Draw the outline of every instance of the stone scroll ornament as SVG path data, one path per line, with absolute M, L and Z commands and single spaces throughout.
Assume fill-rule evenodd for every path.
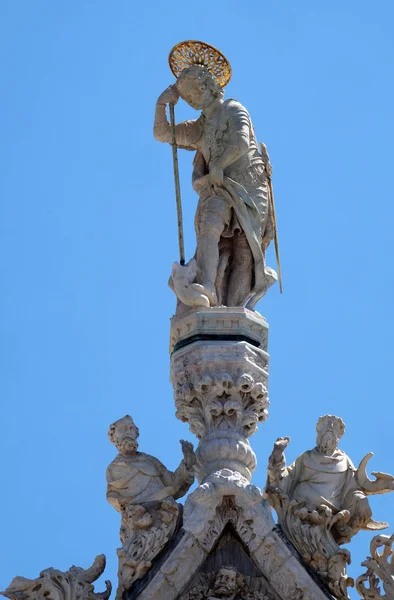
M 92 584 L 101 576 L 105 568 L 106 560 L 104 555 L 98 555 L 95 560 L 92 566 L 86 570 L 79 567 L 73 566 L 67 571 L 63 572 L 53 568 L 49 568 L 42 571 L 37 579 L 29 579 L 19 576 L 14 578 L 6 590 L 0 593 L 11 600 L 109 600 L 112 588 L 110 581 L 105 581 L 106 591 L 100 593 L 96 593 Z
M 317 421 L 317 444 L 315 448 L 304 453 L 291 466 L 286 466 L 284 451 L 291 438 L 279 438 L 269 459 L 267 484 L 265 492 L 277 514 L 280 527 L 286 536 L 298 550 L 304 560 L 334 595 L 337 599 L 344 600 L 348 598 L 347 586 L 354 586 L 353 580 L 346 575 L 346 567 L 350 562 L 350 554 L 348 550 L 340 548 L 342 544 L 347 543 L 361 530 L 379 530 L 388 527 L 387 523 L 373 521 L 368 495 L 389 493 L 394 490 L 394 478 L 390 475 L 376 472 L 374 481 L 370 480 L 366 473 L 366 465 L 373 453 L 367 455 L 356 469 L 348 456 L 338 448 L 339 440 L 344 435 L 345 426 L 341 418 L 327 414 Z
M 118 454 L 107 469 L 107 499 L 116 510 L 121 513 L 121 522 L 120 537 L 122 545 L 117 551 L 119 561 L 118 570 L 118 586 L 116 598 L 122 599 L 123 593 L 127 590 L 150 569 L 153 560 L 172 537 L 176 530 L 180 515 L 180 510 L 176 500 L 186 493 L 194 481 L 193 470 L 195 459 L 193 447 L 189 442 L 181 441 L 184 457 L 176 471 L 171 472 L 155 457 L 139 452 L 137 440 L 139 432 L 131 416 L 127 415 L 111 425 L 109 431 L 109 439 L 117 448 Z
M 393 558 L 394 552 L 393 548 L 394 538 L 394 534 L 390 536 L 384 535 L 374 536 L 370 544 L 370 549 L 371 555 L 361 564 L 368 570 L 356 579 L 356 588 L 361 597 L 365 600 L 376 600 L 381 599 L 394 600 L 394 565 Z
M 273 238 L 277 252 L 278 272 L 280 276 L 279 256 L 271 178 L 271 168 L 266 150 L 260 154 L 249 112 L 235 99 L 224 100 L 223 88 L 231 78 L 231 68 L 229 62 L 219 50 L 203 42 L 187 40 L 174 47 L 169 56 L 170 68 L 178 80 L 161 93 L 157 101 L 153 135 L 158 141 L 172 144 L 177 201 L 180 250 L 180 262 L 174 262 L 169 284 L 178 298 L 177 314 L 182 314 L 190 307 L 201 306 L 205 307 L 218 306 L 253 308 L 278 278 L 277 273 L 266 265 L 266 250 Z M 195 151 L 192 178 L 193 188 L 199 197 L 195 218 L 197 246 L 194 257 L 185 265 L 184 260 L 181 204 L 176 147 Z M 201 114 L 197 119 L 175 124 L 173 108 L 180 97 Z M 166 108 L 167 103 L 170 107 L 171 122 L 167 121 Z

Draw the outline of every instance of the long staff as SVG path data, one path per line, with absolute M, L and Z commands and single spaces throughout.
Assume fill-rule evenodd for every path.
M 269 188 L 270 202 L 273 223 L 274 233 L 274 240 L 276 259 L 278 275 L 279 284 L 280 288 L 280 293 L 283 293 L 281 270 L 280 262 L 279 247 L 277 228 L 276 216 L 273 189 L 271 176 L 267 173 L 268 184 Z M 269 165 L 269 159 L 267 151 L 265 144 L 261 143 L 260 146 L 261 153 L 264 158 Z
M 179 175 L 177 148 L 176 142 L 175 119 L 174 104 L 170 103 L 169 106 L 172 140 L 171 144 L 172 146 L 173 164 L 176 200 L 178 227 L 178 236 L 180 259 L 180 265 L 185 266 L 184 238 L 183 233 L 183 222 L 181 198 Z

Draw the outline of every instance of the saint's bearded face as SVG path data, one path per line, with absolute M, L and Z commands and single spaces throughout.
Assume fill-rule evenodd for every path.
M 329 422 L 323 425 L 318 433 L 317 438 L 317 444 L 318 450 L 322 453 L 327 455 L 331 455 L 338 449 L 339 439 L 339 435 L 336 427 L 334 423 Z
M 215 580 L 214 587 L 214 593 L 220 598 L 228 598 L 232 597 L 239 591 L 240 583 L 238 577 L 237 570 L 230 568 L 222 568 L 218 573 Z
M 131 418 L 124 417 L 126 418 L 121 419 L 112 425 L 110 429 L 110 438 L 118 450 L 118 452 L 124 455 L 132 455 L 136 453 L 138 446 L 137 440 L 139 433 L 138 429 L 135 425 Z

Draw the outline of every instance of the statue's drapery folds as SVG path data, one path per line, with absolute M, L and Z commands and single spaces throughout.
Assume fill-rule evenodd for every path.
M 209 299 L 209 305 L 242 306 L 248 301 L 247 307 L 252 308 L 276 280 L 276 273 L 265 265 L 265 250 L 274 236 L 267 175 L 268 166 L 259 152 L 251 119 L 247 111 L 238 101 L 231 99 L 223 101 L 221 90 L 217 87 L 208 70 L 201 66 L 195 65 L 181 73 L 176 88 L 162 94 L 157 102 L 154 134 L 158 141 L 171 143 L 171 129 L 166 117 L 165 101 L 177 101 L 177 92 L 194 108 L 202 108 L 202 114 L 198 119 L 178 124 L 175 129 L 177 147 L 195 150 L 194 167 L 192 177 L 193 188 L 200 195 L 195 218 L 197 245 L 195 259 L 197 264 L 195 280 L 183 282 L 180 264 L 172 275 L 171 286 L 184 304 L 205 306 L 205 298 Z

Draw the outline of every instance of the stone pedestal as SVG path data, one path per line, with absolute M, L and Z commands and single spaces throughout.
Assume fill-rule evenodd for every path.
M 257 425 L 268 417 L 268 356 L 267 352 L 268 326 L 264 318 L 257 313 L 243 308 L 221 308 L 196 309 L 183 318 L 172 317 L 171 326 L 171 379 L 174 389 L 177 418 L 188 423 L 190 429 L 198 438 L 196 474 L 199 483 L 203 482 L 210 476 L 225 470 L 237 473 L 248 482 L 256 466 L 256 458 L 247 438 L 257 431 Z

